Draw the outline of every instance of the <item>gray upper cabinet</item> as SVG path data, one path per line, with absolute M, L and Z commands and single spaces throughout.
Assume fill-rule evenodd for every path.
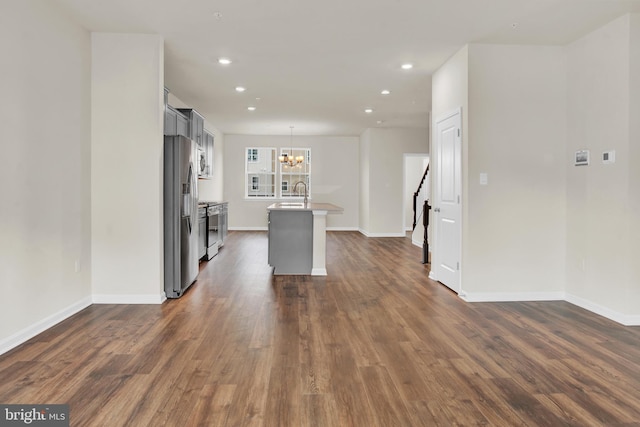
M 204 139 L 204 117 L 197 112 L 196 110 L 192 109 L 178 109 L 178 111 L 188 118 L 190 126 L 189 127 L 189 137 L 193 140 L 201 147 L 203 147 L 205 142 Z
M 167 105 L 165 112 L 164 129 L 164 134 L 173 136 L 176 135 L 180 135 L 189 137 L 189 122 L 187 118 L 181 113 L 172 107 Z
M 214 138 L 213 134 L 209 133 L 208 131 L 204 130 L 204 148 L 206 159 L 206 164 L 207 164 L 205 172 L 205 177 L 211 178 L 213 177 L 214 157 Z
M 177 112 L 170 107 L 166 107 L 165 111 L 164 126 L 164 135 L 177 135 Z
M 177 133 L 178 135 L 182 135 L 188 137 L 190 137 L 189 121 L 187 117 L 178 112 L 177 115 Z

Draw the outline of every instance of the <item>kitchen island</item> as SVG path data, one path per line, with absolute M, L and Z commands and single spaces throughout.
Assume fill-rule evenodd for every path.
M 301 275 L 326 276 L 326 214 L 342 213 L 344 208 L 328 203 L 284 203 L 275 203 L 267 207 L 268 215 L 268 233 L 269 243 L 268 262 L 274 269 L 274 275 Z

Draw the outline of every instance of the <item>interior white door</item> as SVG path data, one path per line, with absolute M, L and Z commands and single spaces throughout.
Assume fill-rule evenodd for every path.
M 458 110 L 437 121 L 435 128 L 435 136 L 436 166 L 433 210 L 436 229 L 436 246 L 433 250 L 432 270 L 436 279 L 456 292 L 460 292 L 461 229 L 461 146 L 461 112 Z

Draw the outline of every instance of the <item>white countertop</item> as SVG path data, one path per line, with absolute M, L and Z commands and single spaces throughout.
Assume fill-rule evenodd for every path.
M 267 207 L 268 210 L 276 210 L 299 211 L 326 211 L 329 213 L 339 213 L 343 212 L 343 208 L 329 203 L 316 203 L 310 202 L 306 203 L 300 202 L 280 202 L 272 204 Z

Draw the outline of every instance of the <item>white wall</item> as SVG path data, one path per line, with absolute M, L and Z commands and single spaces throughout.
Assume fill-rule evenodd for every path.
M 360 179 L 359 202 L 359 209 L 360 213 L 359 218 L 359 224 L 360 230 L 370 230 L 370 223 L 371 211 L 370 206 L 371 202 L 370 198 L 371 194 L 371 168 L 370 164 L 371 150 L 371 135 L 372 129 L 370 128 L 364 131 L 360 137 L 360 144 L 359 165 L 360 169 L 359 174 Z
M 638 194 L 640 179 L 638 173 L 638 117 L 640 98 L 638 50 L 640 46 L 638 15 L 626 15 L 570 44 L 566 49 L 568 60 L 568 134 L 566 157 L 571 158 L 576 150 L 589 149 L 591 153 L 591 166 L 575 167 L 567 161 L 566 173 L 568 178 L 567 196 L 567 292 L 574 301 L 625 323 L 633 316 L 640 321 L 638 266 Z M 606 165 L 601 162 L 602 151 L 616 150 L 616 164 Z
M 564 283 L 565 245 L 565 190 L 566 88 L 564 52 L 560 47 L 473 44 L 469 46 L 469 97 L 465 199 L 465 220 L 463 228 L 462 288 L 471 300 L 491 294 L 489 299 L 518 299 L 528 294 L 531 299 L 561 299 Z M 480 173 L 488 173 L 488 186 L 479 184 Z
M 381 237 L 390 236 L 400 237 L 405 236 L 404 223 L 404 153 L 418 153 L 427 154 L 429 141 L 428 129 L 425 123 L 425 128 L 410 129 L 406 128 L 371 128 L 362 136 L 362 145 L 366 146 L 368 154 L 368 204 L 361 208 L 367 209 L 368 225 L 360 224 L 360 228 L 364 235 Z
M 635 260 L 640 249 L 640 169 L 634 166 L 640 159 L 640 44 L 640 16 L 631 14 L 620 18 L 564 47 L 473 45 L 463 48 L 436 72 L 433 79 L 433 119 L 461 104 L 463 112 L 463 224 L 462 287 L 469 300 L 492 300 L 562 298 L 625 324 L 640 324 L 640 268 Z M 573 167 L 574 152 L 580 149 L 591 149 L 591 166 Z M 603 165 L 600 157 L 605 150 L 616 150 L 616 165 Z M 489 173 L 489 186 L 479 186 L 479 172 Z
M 0 327 L 0 354 L 91 303 L 90 195 L 90 35 L 47 1 L 28 1 L 0 2 L 0 66 L 2 70 L 0 114 L 2 125 L 0 165 Z M 75 273 L 76 260 L 81 270 Z
M 636 166 L 640 164 L 640 120 L 636 119 L 640 117 L 640 14 L 631 14 L 630 19 L 630 86 L 629 90 L 631 94 L 630 105 L 630 129 L 629 152 L 629 200 L 631 224 L 630 228 L 631 244 L 630 252 L 632 256 L 640 254 L 640 201 L 640 167 Z M 630 264 L 631 268 L 629 283 L 629 290 L 627 302 L 630 306 L 627 312 L 630 318 L 628 323 L 640 324 L 638 317 L 638 308 L 635 302 L 640 301 L 640 264 L 635 261 Z
M 214 126 L 215 118 L 205 117 L 205 129 L 214 136 L 214 166 L 213 177 L 209 179 L 198 179 L 198 192 L 199 200 L 208 201 L 221 201 L 225 200 L 224 191 L 224 183 L 223 179 L 224 173 L 224 135 Z M 198 110 L 198 106 L 189 105 L 181 100 L 177 95 L 170 92 L 169 94 L 168 103 L 175 108 L 193 108 Z
M 160 303 L 164 297 L 162 219 L 162 181 L 163 119 L 164 91 L 164 49 L 162 37 L 156 35 L 92 33 L 92 162 L 91 208 L 92 212 L 92 284 L 95 302 Z
M 465 231 L 468 220 L 468 215 L 466 207 L 468 203 L 467 190 L 468 146 L 469 142 L 468 129 L 468 100 L 469 46 L 464 46 L 435 72 L 432 78 L 432 95 L 431 132 L 435 130 L 436 124 L 443 117 L 456 110 L 461 108 L 461 117 L 462 133 L 461 137 L 462 151 L 462 237 L 462 260 L 464 266 L 465 252 Z M 431 135 L 429 152 L 431 157 L 430 173 L 433 178 L 438 175 L 437 153 L 433 146 L 437 136 L 433 133 Z M 434 209 L 431 209 L 429 237 L 430 249 L 433 253 L 435 243 L 437 239 L 437 232 Z M 431 179 L 431 194 L 435 194 L 435 179 Z M 433 208 L 434 203 L 430 203 Z
M 311 169 L 311 202 L 331 203 L 343 207 L 344 213 L 327 215 L 327 229 L 357 229 L 359 214 L 358 198 L 359 180 L 358 170 L 359 142 L 357 137 L 299 136 L 293 135 L 293 147 L 310 148 L 312 160 Z M 229 229 L 267 229 L 267 206 L 275 202 L 275 200 L 245 200 L 245 149 L 249 147 L 272 147 L 279 148 L 292 146 L 290 136 L 225 135 L 224 178 L 226 199 L 229 203 Z

